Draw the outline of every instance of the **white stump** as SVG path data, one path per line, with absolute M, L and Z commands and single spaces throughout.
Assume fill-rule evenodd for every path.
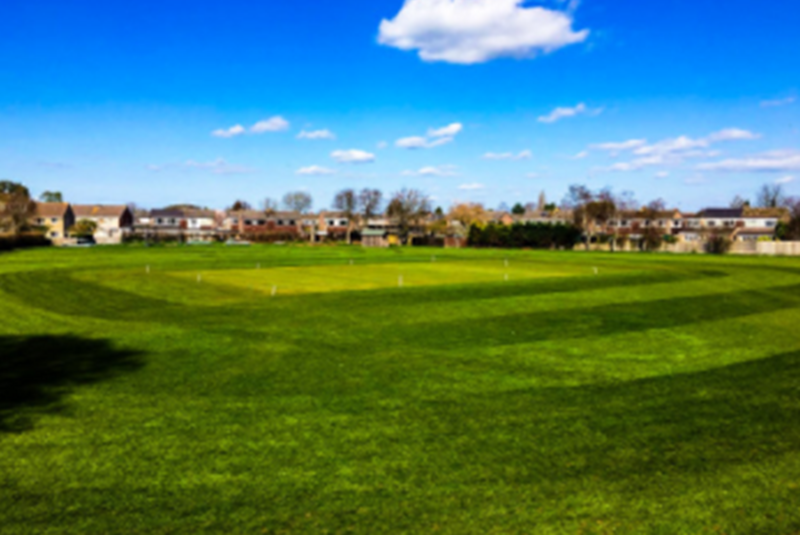
M 277 293 L 277 286 L 273 286 L 272 289 L 271 293 L 272 297 L 275 297 Z
M 401 289 L 403 286 L 403 276 L 401 275 L 398 280 L 398 285 Z

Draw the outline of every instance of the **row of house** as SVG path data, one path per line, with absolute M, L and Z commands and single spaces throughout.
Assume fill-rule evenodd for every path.
M 606 224 L 603 229 L 606 234 L 627 237 L 631 239 L 640 239 L 648 229 L 656 229 L 666 236 L 672 236 L 679 242 L 693 242 L 704 241 L 710 234 L 722 235 L 733 241 L 755 241 L 774 238 L 779 223 L 790 221 L 790 212 L 784 208 L 743 208 L 706 209 L 696 213 L 683 213 L 678 210 L 671 210 L 655 212 L 645 211 L 625 211 L 620 213 Z
M 186 240 L 204 241 L 267 234 L 314 241 L 345 238 L 350 226 L 345 213 L 324 211 L 314 215 L 285 211 L 268 212 L 253 210 L 221 211 L 193 208 L 176 208 L 134 212 L 125 205 L 74 205 L 67 203 L 38 203 L 29 223 L 45 230 L 47 236 L 56 244 L 61 244 L 69 237 L 71 228 L 80 220 L 89 220 L 96 224 L 95 241 L 99 244 L 119 244 L 126 235 L 138 234 L 143 237 L 180 237 Z M 682 242 L 704 241 L 710 234 L 723 234 L 734 241 L 752 241 L 774 237 L 777 226 L 791 217 L 787 209 L 779 208 L 744 208 L 731 209 L 707 209 L 697 213 L 683 213 L 676 209 L 655 212 L 644 210 L 618 212 L 614 218 L 604 222 L 594 222 L 594 233 L 628 238 L 632 240 L 641 239 L 648 230 L 655 229 Z M 378 216 L 353 229 L 364 244 L 375 246 L 388 246 L 398 232 L 398 221 L 384 216 Z M 569 211 L 540 212 L 533 211 L 518 215 L 501 212 L 490 212 L 486 222 L 505 225 L 518 223 L 569 224 L 573 221 Z M 465 236 L 468 229 L 460 228 L 458 222 L 448 221 L 449 235 Z M 426 235 L 426 226 L 436 217 L 431 215 L 431 220 L 422 221 L 411 231 L 418 236 Z M 452 244 L 464 244 L 457 240 Z

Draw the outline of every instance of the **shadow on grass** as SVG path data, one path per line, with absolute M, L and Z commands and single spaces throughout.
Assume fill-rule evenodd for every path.
M 23 431 L 32 428 L 35 415 L 63 410 L 63 397 L 80 385 L 94 383 L 108 379 L 124 372 L 134 371 L 142 366 L 141 354 L 131 351 L 114 349 L 107 340 L 93 340 L 70 336 L 41 336 L 37 337 L 0 337 L 0 433 Z

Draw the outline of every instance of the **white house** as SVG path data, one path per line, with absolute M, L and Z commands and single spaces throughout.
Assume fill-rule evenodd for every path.
M 123 205 L 72 205 L 76 223 L 82 220 L 88 220 L 94 222 L 97 226 L 94 236 L 96 243 L 101 244 L 117 244 L 121 243 L 123 236 L 127 232 L 133 227 L 134 217 L 132 213 L 128 207 Z

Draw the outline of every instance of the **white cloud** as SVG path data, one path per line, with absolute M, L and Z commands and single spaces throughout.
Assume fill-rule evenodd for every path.
M 512 160 L 516 161 L 523 160 L 528 160 L 532 158 L 532 152 L 529 150 L 524 150 L 519 153 L 515 154 L 510 152 L 504 153 L 494 153 L 490 152 L 483 155 L 483 159 L 490 160 Z
M 797 177 L 791 176 L 785 176 L 781 178 L 780 178 L 775 181 L 775 183 L 779 185 L 783 185 L 791 183 L 795 181 Z
M 633 155 L 639 156 L 631 161 L 618 163 L 604 169 L 608 171 L 628 172 L 640 170 L 646 167 L 665 165 L 678 165 L 689 159 L 704 158 L 713 158 L 719 156 L 722 152 L 709 148 L 715 143 L 727 141 L 759 139 L 761 135 L 749 131 L 735 128 L 729 128 L 712 133 L 703 138 L 692 138 L 685 136 L 667 139 L 649 145 L 643 140 L 631 140 L 627 142 L 600 144 L 593 147 L 612 151 L 625 150 L 631 150 Z
M 325 129 L 321 129 L 323 130 L 307 131 L 303 130 L 298 134 L 297 139 L 318 140 L 335 140 L 336 138 L 335 134 L 329 130 Z
M 257 134 L 269 132 L 276 132 L 288 130 L 290 123 L 280 116 L 276 116 L 269 119 L 263 120 L 258 122 L 250 128 L 250 132 Z
M 428 147 L 428 141 L 425 137 L 414 136 L 398 139 L 395 143 L 397 147 L 401 148 L 412 149 L 420 149 Z
M 374 154 L 365 151 L 354 149 L 349 150 L 338 150 L 331 153 L 331 157 L 336 161 L 340 163 L 352 163 L 357 164 L 374 162 L 376 158 Z
M 658 178 L 662 178 L 660 179 L 666 178 L 670 176 L 670 173 L 666 171 L 663 171 L 656 173 L 655 177 Z
M 181 163 L 152 164 L 147 166 L 147 169 L 152 172 L 173 171 L 204 171 L 219 175 L 245 174 L 253 172 L 256 170 L 246 166 L 228 163 L 224 158 L 220 158 L 207 162 L 200 162 L 191 160 Z
M 622 142 L 612 142 L 595 144 L 590 146 L 590 148 L 598 150 L 608 151 L 613 153 L 617 153 L 623 151 L 637 149 L 647 144 L 647 140 L 643 139 L 633 139 Z
M 529 178 L 533 179 L 541 177 L 539 173 L 532 172 L 527 174 L 526 177 Z
M 576 160 L 581 160 L 585 159 L 591 154 L 587 151 L 583 151 L 574 155 L 571 159 Z
M 539 122 L 549 124 L 554 123 L 562 119 L 575 117 L 584 114 L 599 115 L 604 110 L 601 108 L 591 110 L 583 103 L 581 103 L 576 106 L 571 108 L 569 107 L 559 107 L 555 109 L 547 115 L 541 116 L 538 119 Z
M 478 183 L 469 183 L 467 184 L 463 184 L 458 186 L 458 190 L 463 190 L 472 191 L 485 189 L 485 185 Z
M 451 138 L 459 134 L 463 129 L 463 125 L 460 123 L 454 123 L 447 126 L 437 129 L 429 129 L 428 133 L 428 137 L 438 138 L 441 137 L 449 137 Z
M 212 132 L 212 136 L 222 138 L 230 138 L 244 134 L 246 132 L 245 128 L 241 125 L 236 125 L 226 129 L 217 129 Z
M 452 177 L 458 175 L 455 171 L 456 167 L 452 165 L 443 165 L 441 166 L 432 166 L 424 167 L 416 171 L 405 171 L 401 174 L 404 176 L 437 177 Z
M 723 141 L 746 140 L 753 140 L 761 138 L 761 135 L 750 131 L 736 128 L 727 128 L 729 129 L 724 129 L 709 135 L 706 139 L 711 143 Z
M 311 165 L 313 166 L 304 167 L 295 172 L 297 175 L 308 176 L 318 176 L 331 175 L 336 173 L 336 171 L 321 166 Z
M 526 58 L 533 57 L 539 52 L 548 53 L 568 45 L 585 41 L 589 34 L 588 30 L 574 31 L 572 27 L 573 21 L 571 12 L 565 12 L 538 7 L 527 7 L 524 0 L 407 0 L 393 20 L 383 20 L 380 25 L 378 43 L 403 50 L 418 50 L 422 61 L 440 61 L 459 64 L 483 63 L 500 57 Z
M 761 102 L 761 107 L 778 107 L 793 104 L 796 100 L 796 98 L 792 96 L 793 97 L 789 97 L 781 99 L 766 100 Z
M 255 134 L 259 134 L 267 132 L 275 132 L 287 130 L 290 126 L 288 121 L 279 116 L 258 122 L 252 126 L 249 130 L 244 128 L 241 123 L 226 129 L 217 129 L 212 132 L 212 136 L 222 138 L 230 138 L 242 135 L 248 132 Z
M 709 146 L 709 141 L 705 139 L 693 139 L 686 136 L 682 136 L 677 138 L 664 140 L 650 145 L 646 145 L 634 150 L 634 154 L 642 156 L 655 155 L 665 155 L 697 149 L 701 148 L 705 148 Z
M 398 148 L 413 149 L 429 149 L 444 145 L 454 141 L 456 135 L 460 133 L 463 129 L 463 125 L 459 123 L 455 123 L 438 129 L 429 129 L 427 136 L 414 136 L 398 139 L 395 144 Z
M 777 172 L 800 171 L 800 150 L 793 149 L 782 151 L 774 151 L 739 159 L 730 159 L 717 162 L 711 162 L 698 165 L 698 169 L 712 171 L 739 172 Z

